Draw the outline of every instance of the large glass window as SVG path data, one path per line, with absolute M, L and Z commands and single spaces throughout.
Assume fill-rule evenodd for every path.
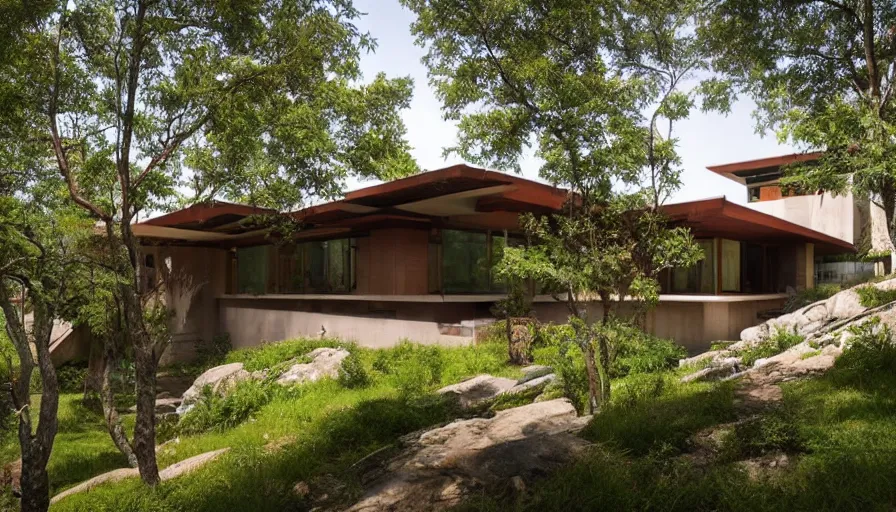
M 327 291 L 336 292 L 343 292 L 351 290 L 351 244 L 349 239 L 339 239 L 325 242 L 326 246 L 327 260 Z
M 507 284 L 496 276 L 496 266 L 503 257 L 505 247 L 519 245 L 522 241 L 504 236 L 504 232 L 495 231 L 486 233 L 454 230 L 441 230 L 441 245 L 436 242 L 430 244 L 430 269 L 429 276 L 431 292 L 454 293 L 499 293 L 506 292 Z
M 311 293 L 350 292 L 354 285 L 354 266 L 353 239 L 338 239 L 329 241 L 311 242 L 291 245 L 250 247 L 237 250 L 237 293 L 253 294 L 276 293 Z M 266 285 L 270 276 L 270 286 Z
M 268 275 L 268 262 L 270 246 L 257 246 L 237 249 L 237 293 L 244 294 L 262 294 L 266 293 L 266 286 Z
M 278 289 L 280 293 L 304 293 L 304 278 L 303 274 L 304 262 L 304 247 L 301 245 L 292 245 L 279 247 L 278 258 Z
M 721 239 L 722 286 L 721 287 L 723 292 L 741 292 L 741 242 L 732 240 Z
M 696 241 L 703 251 L 705 258 L 688 268 L 676 268 L 672 270 L 672 291 L 678 293 L 715 293 L 715 288 L 717 269 L 715 244 L 713 239 L 705 239 Z
M 443 293 L 462 293 L 485 292 L 489 290 L 489 267 L 487 233 L 481 233 L 450 230 L 442 230 L 443 252 L 442 261 Z

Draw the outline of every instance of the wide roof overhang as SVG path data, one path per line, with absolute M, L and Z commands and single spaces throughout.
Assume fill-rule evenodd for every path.
M 780 167 L 795 163 L 814 161 L 819 159 L 823 154 L 823 152 L 810 152 L 808 153 L 798 153 L 719 165 L 708 166 L 707 169 L 724 177 L 732 180 L 742 185 L 747 185 L 749 178 L 757 177 L 762 175 L 780 173 Z
M 558 211 L 570 196 L 566 190 L 515 176 L 465 165 L 457 165 L 440 170 L 432 171 L 350 192 L 343 199 L 288 213 L 306 227 L 295 235 L 295 240 L 310 240 L 352 236 L 385 227 L 405 227 L 421 229 L 444 227 L 479 229 L 506 229 L 517 224 L 518 214 L 525 212 L 544 214 Z M 855 252 L 854 246 L 847 242 L 779 218 L 728 201 L 722 197 L 663 206 L 663 210 L 676 224 L 689 226 L 696 237 L 722 237 L 758 243 L 779 243 L 801 241 L 815 244 L 820 254 Z M 265 243 L 269 229 L 247 221 L 260 215 L 278 214 L 273 210 L 217 201 L 196 205 L 133 225 L 134 234 L 148 241 L 228 247 L 237 247 Z
M 711 238 L 718 237 L 765 244 L 784 243 L 797 241 L 815 244 L 817 254 L 830 254 L 850 252 L 857 252 L 853 244 L 843 240 L 750 208 L 729 201 L 724 197 L 708 199 L 668 205 L 663 206 L 663 211 L 675 224 L 688 226 L 696 238 Z
M 347 193 L 344 199 L 285 213 L 306 227 L 298 234 L 298 240 L 331 237 L 335 234 L 349 234 L 381 227 L 441 227 L 447 225 L 459 227 L 487 227 L 498 229 L 516 226 L 516 214 L 521 212 L 548 213 L 559 210 L 570 195 L 566 190 L 519 177 L 462 164 L 420 174 Z M 263 240 L 267 231 L 249 223 L 250 218 L 277 213 L 271 210 L 217 201 L 199 204 L 136 224 L 133 228 L 136 235 L 147 239 L 175 241 L 200 244 L 250 245 Z

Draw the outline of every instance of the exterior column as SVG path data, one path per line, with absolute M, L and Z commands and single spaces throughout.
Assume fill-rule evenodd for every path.
M 814 288 L 814 243 L 807 243 L 796 247 L 796 287 L 798 291 L 808 289 Z

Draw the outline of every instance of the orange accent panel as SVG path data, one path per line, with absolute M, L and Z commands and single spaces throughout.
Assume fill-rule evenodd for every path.
M 760 194 L 759 201 L 765 201 L 781 199 L 783 196 L 782 191 L 780 186 L 761 186 L 760 189 Z

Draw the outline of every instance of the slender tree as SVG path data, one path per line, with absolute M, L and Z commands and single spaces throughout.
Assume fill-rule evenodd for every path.
M 550 182 L 570 188 L 571 196 L 562 214 L 540 218 L 525 216 L 522 223 L 533 243 L 529 248 L 505 248 L 504 275 L 534 279 L 567 303 L 578 344 L 585 355 L 592 411 L 609 398 L 609 338 L 606 332 L 619 302 L 632 297 L 650 303 L 658 294 L 657 273 L 664 268 L 693 262 L 697 253 L 687 231 L 669 229 L 657 208 L 679 182 L 673 138 L 659 138 L 660 119 L 672 122 L 686 116 L 693 102 L 679 87 L 700 64 L 693 38 L 686 33 L 695 11 L 682 14 L 663 2 L 483 0 L 402 0 L 419 16 L 412 29 L 428 50 L 424 61 L 443 106 L 445 117 L 459 123 L 458 146 L 448 149 L 476 163 L 520 171 L 520 161 L 531 146 L 542 163 L 539 174 Z M 591 316 L 588 305 L 594 300 L 602 304 L 599 316 Z M 648 120 L 642 112 L 653 110 Z
M 815 163 L 789 166 L 783 184 L 810 190 L 824 190 L 836 193 L 851 191 L 869 198 L 884 210 L 891 240 L 896 236 L 896 125 L 896 5 L 888 0 L 720 0 L 705 11 L 699 23 L 700 36 L 713 54 L 713 66 L 728 76 L 727 81 L 718 83 L 720 98 L 744 92 L 756 100 L 759 130 L 775 130 L 782 141 L 789 141 L 807 149 L 824 150 L 824 155 Z
M 48 144 L 71 201 L 104 225 L 111 270 L 118 276 L 116 293 L 122 323 L 122 345 L 132 349 L 136 368 L 137 415 L 132 446 L 143 481 L 154 486 L 159 480 L 155 452 L 155 373 L 163 348 L 153 336 L 139 288 L 140 246 L 130 227 L 139 214 L 163 208 L 180 198 L 179 186 L 190 185 L 199 198 L 223 196 L 243 198 L 259 204 L 282 206 L 301 204 L 310 195 L 331 196 L 346 176 L 391 177 L 414 172 L 398 111 L 408 105 L 411 87 L 410 79 L 388 79 L 381 75 L 363 84 L 358 62 L 362 52 L 374 49 L 374 42 L 353 25 L 360 14 L 348 0 L 228 2 L 145 0 L 55 2 L 53 12 L 28 26 L 28 45 L 3 77 L 29 86 L 26 91 L 34 97 L 26 116 L 34 139 Z
M 55 369 L 50 355 L 52 330 L 57 319 L 71 319 L 79 295 L 78 288 L 84 283 L 83 262 L 78 252 L 79 239 L 91 229 L 80 210 L 73 211 L 63 200 L 61 181 L 48 175 L 45 164 L 40 173 L 31 168 L 0 169 L 7 176 L 6 184 L 16 183 L 15 192 L 0 196 L 0 311 L 4 317 L 6 334 L 15 349 L 15 357 L 5 361 L 5 373 L 10 376 L 12 401 L 18 421 L 18 439 L 21 450 L 21 510 L 26 511 L 46 511 L 49 505 L 49 482 L 47 464 L 52 451 L 56 432 L 59 394 Z M 40 411 L 31 411 L 32 375 L 36 370 L 41 389 Z M 43 159 L 32 161 L 39 166 Z

